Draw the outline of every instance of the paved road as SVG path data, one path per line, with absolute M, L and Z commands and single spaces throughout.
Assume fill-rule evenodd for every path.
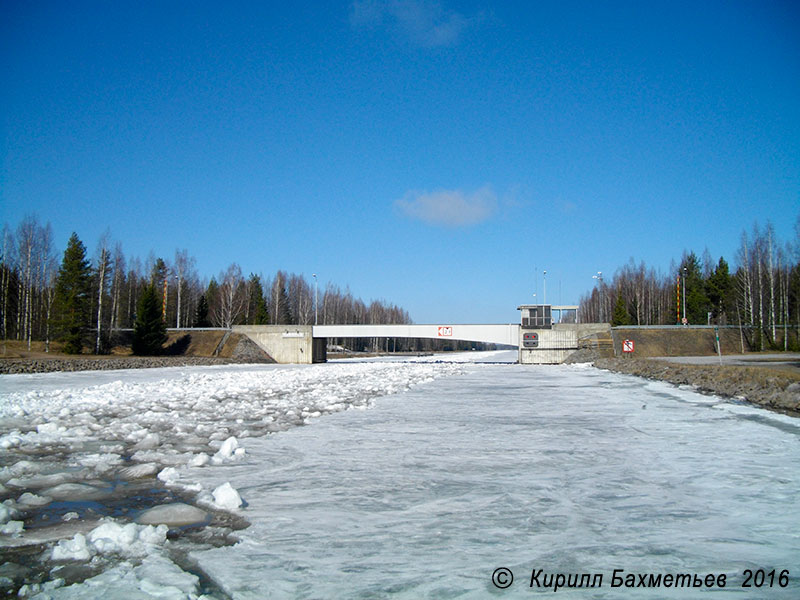
M 722 363 L 728 365 L 751 366 L 767 366 L 775 368 L 783 368 L 793 370 L 800 371 L 800 353 L 753 353 L 747 354 L 722 355 L 721 359 Z M 657 357 L 658 360 L 684 364 L 719 364 L 721 358 L 717 356 L 689 356 L 687 357 Z

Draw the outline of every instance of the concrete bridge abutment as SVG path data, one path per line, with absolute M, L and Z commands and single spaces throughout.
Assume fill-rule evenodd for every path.
M 313 338 L 313 327 L 309 325 L 243 325 L 232 327 L 233 332 L 245 335 L 278 363 L 287 364 L 308 364 L 326 361 L 326 338 Z

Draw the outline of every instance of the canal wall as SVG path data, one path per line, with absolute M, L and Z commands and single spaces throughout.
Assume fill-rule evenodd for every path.
M 524 337 L 526 333 L 537 335 L 537 347 L 524 347 L 524 339 L 519 351 L 519 364 L 560 364 L 566 362 L 588 362 L 599 356 L 593 353 L 588 354 L 582 359 L 582 348 L 597 346 L 592 340 L 603 339 L 610 339 L 610 325 L 602 323 L 558 323 L 549 328 L 522 328 L 520 335 Z
M 242 325 L 232 327 L 233 333 L 245 335 L 272 358 L 276 363 L 293 364 L 309 364 L 317 362 L 326 362 L 326 340 L 322 338 L 313 338 L 311 325 L 258 325 L 246 326 Z

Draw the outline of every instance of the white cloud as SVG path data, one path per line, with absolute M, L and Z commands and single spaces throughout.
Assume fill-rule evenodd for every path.
M 403 198 L 396 201 L 395 206 L 406 216 L 413 219 L 419 220 L 431 225 L 458 227 L 474 225 L 490 218 L 497 209 L 497 197 L 489 186 L 485 186 L 468 195 L 461 190 L 441 190 L 429 193 L 416 191 L 408 192 Z
M 350 20 L 352 25 L 359 28 L 386 27 L 393 29 L 409 39 L 414 43 L 426 47 L 438 47 L 455 45 L 467 29 L 477 21 L 479 17 L 467 17 L 457 12 L 444 9 L 440 3 L 434 0 L 357 0 L 351 4 Z

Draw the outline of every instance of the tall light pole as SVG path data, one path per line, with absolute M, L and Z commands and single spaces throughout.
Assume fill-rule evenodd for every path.
M 315 313 L 315 325 L 319 324 L 318 323 L 318 291 L 317 280 L 317 276 L 314 272 L 312 275 L 314 279 L 315 283 L 315 297 L 314 301 Z
M 600 321 L 604 323 L 603 314 L 603 283 L 602 285 L 603 279 L 602 272 L 598 270 L 597 274 L 592 276 L 594 279 L 598 280 L 600 291 Z
M 176 328 L 180 328 L 181 314 L 181 279 L 180 275 L 175 274 L 175 278 L 177 281 L 177 311 L 176 324 Z
M 683 322 L 685 326 L 687 324 L 686 315 L 686 288 L 685 279 L 686 281 L 687 268 L 683 266 L 683 283 L 682 287 L 683 297 Z
M 546 305 L 546 275 L 547 271 L 545 269 L 543 272 L 543 304 Z

